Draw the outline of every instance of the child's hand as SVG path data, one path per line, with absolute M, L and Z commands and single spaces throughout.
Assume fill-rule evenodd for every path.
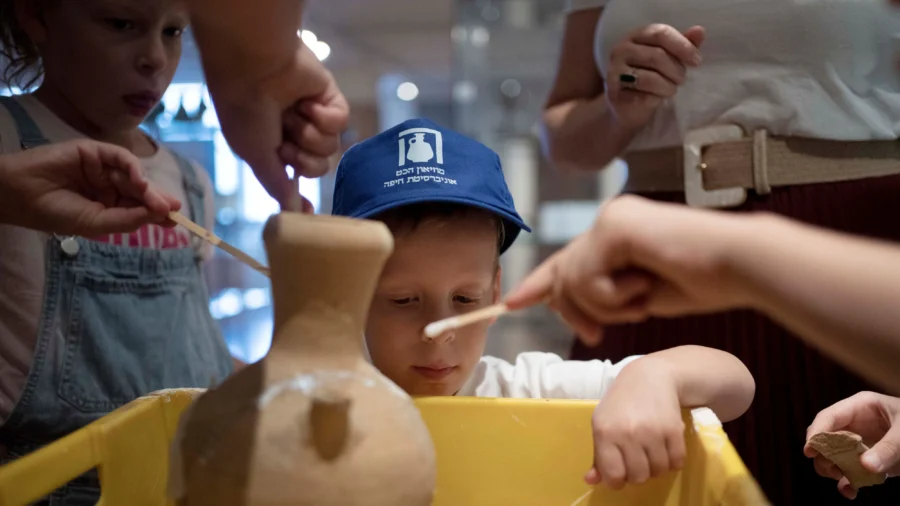
M 44 146 L 14 154 L 0 155 L 0 221 L 49 232 L 87 236 L 132 231 L 147 223 L 159 223 L 169 226 L 174 226 L 167 218 L 168 212 L 179 210 L 182 204 L 173 197 L 152 188 L 149 182 L 144 178 L 139 160 L 130 152 L 120 147 L 90 140 L 78 140 Z
M 821 411 L 807 430 L 807 439 L 818 433 L 846 430 L 860 435 L 865 443 L 870 449 L 860 457 L 860 461 L 863 467 L 873 473 L 885 473 L 889 476 L 900 476 L 900 398 L 869 392 L 862 392 L 836 403 Z M 838 491 L 849 499 L 855 498 L 857 492 L 834 464 L 820 455 L 807 444 L 804 448 L 804 455 L 814 459 L 815 469 L 821 476 L 838 480 Z
M 604 483 L 612 489 L 620 489 L 626 483 L 641 483 L 672 470 L 681 468 L 685 457 L 684 426 L 676 386 L 667 370 L 648 356 L 635 361 L 624 368 L 595 410 L 593 417 L 594 449 L 594 465 L 584 478 L 588 484 Z

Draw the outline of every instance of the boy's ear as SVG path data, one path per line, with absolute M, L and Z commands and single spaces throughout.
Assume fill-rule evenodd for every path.
M 493 283 L 493 290 L 494 294 L 492 303 L 495 304 L 499 302 L 502 298 L 501 289 L 502 267 L 498 265 L 495 275 Z
M 21 28 L 32 41 L 34 44 L 39 45 L 45 42 L 47 37 L 46 25 L 43 18 L 41 2 L 33 0 L 14 0 L 14 10 L 17 22 Z
M 493 295 L 492 300 L 492 304 L 498 304 L 502 298 L 501 293 L 501 288 L 502 268 L 498 265 L 495 275 L 492 286 Z M 490 325 L 493 325 L 496 321 L 498 317 L 495 317 L 490 320 Z

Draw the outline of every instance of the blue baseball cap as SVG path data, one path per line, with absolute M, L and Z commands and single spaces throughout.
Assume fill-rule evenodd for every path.
M 500 248 L 501 254 L 509 248 L 522 230 L 532 232 L 518 214 L 503 175 L 499 155 L 481 143 L 425 119 L 411 119 L 351 147 L 344 155 L 338 166 L 333 199 L 333 214 L 356 218 L 369 218 L 398 207 L 420 203 L 438 202 L 455 203 L 483 209 L 498 215 L 503 221 L 505 239 Z

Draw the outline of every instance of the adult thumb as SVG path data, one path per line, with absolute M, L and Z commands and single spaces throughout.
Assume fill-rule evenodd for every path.
M 702 45 L 705 40 L 706 35 L 705 30 L 702 26 L 694 26 L 682 33 L 694 46 L 698 48 Z
M 894 424 L 887 432 L 882 439 L 861 456 L 861 464 L 869 471 L 877 473 L 887 473 L 891 475 L 897 475 L 900 470 L 900 424 Z
M 504 299 L 504 303 L 512 310 L 517 310 L 536 305 L 547 299 L 552 293 L 553 287 L 559 275 L 557 265 L 565 249 L 555 253 L 540 265 L 517 286 L 510 291 Z
M 540 266 L 519 285 L 511 290 L 505 298 L 504 303 L 512 310 L 517 310 L 536 305 L 548 297 L 551 293 L 556 274 L 555 273 L 555 267 L 551 264 L 547 263 Z

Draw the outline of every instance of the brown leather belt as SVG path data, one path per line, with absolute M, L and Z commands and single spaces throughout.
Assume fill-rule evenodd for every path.
M 624 192 L 633 193 L 674 192 L 685 191 L 688 204 L 700 207 L 732 207 L 742 204 L 746 198 L 746 189 L 753 189 L 759 194 L 767 194 L 774 187 L 854 180 L 900 174 L 900 141 L 874 141 L 856 142 L 832 141 L 792 137 L 788 138 L 768 137 L 763 130 L 746 137 L 739 127 L 729 125 L 712 127 L 691 132 L 686 136 L 684 146 L 630 153 L 624 157 L 630 171 Z

